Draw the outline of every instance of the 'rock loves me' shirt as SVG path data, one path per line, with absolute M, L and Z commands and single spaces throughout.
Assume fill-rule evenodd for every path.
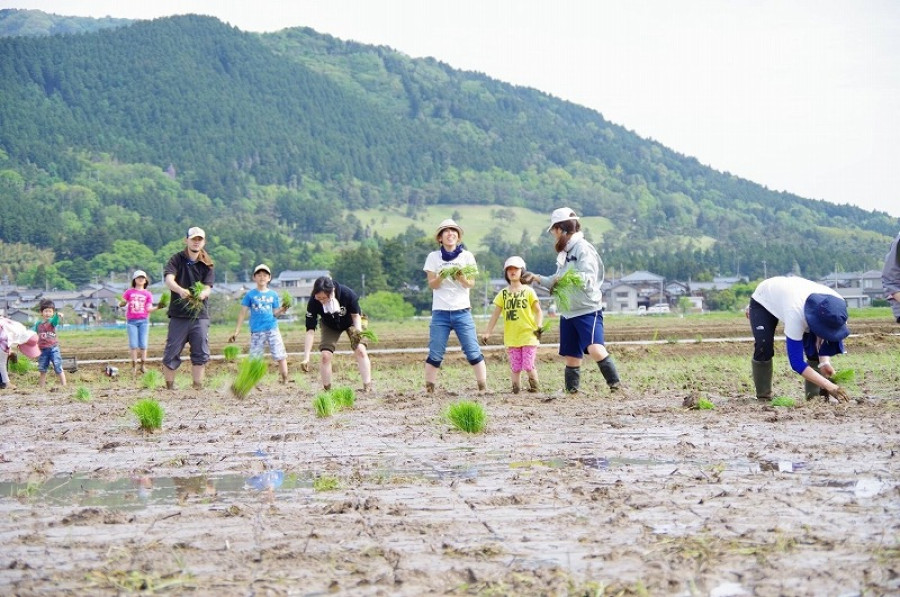
M 537 327 L 535 318 L 534 305 L 539 299 L 531 286 L 524 286 L 519 291 L 513 292 L 508 288 L 501 290 L 494 299 L 493 304 L 500 308 L 504 323 L 504 345 L 508 347 L 517 347 L 540 344 L 534 332 Z

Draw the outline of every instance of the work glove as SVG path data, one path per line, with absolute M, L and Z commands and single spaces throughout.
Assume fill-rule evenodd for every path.
M 348 335 L 354 343 L 359 343 L 362 337 L 361 335 L 361 331 L 355 328 L 356 327 L 348 328 Z
M 521 274 L 520 279 L 521 283 L 528 285 L 532 284 L 535 279 L 535 275 L 527 270 L 523 270 Z
M 228 342 L 230 343 L 234 343 L 236 340 L 237 335 L 235 333 L 228 338 Z

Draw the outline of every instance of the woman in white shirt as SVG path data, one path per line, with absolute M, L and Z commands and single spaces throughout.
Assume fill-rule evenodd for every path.
M 453 219 L 446 219 L 437 227 L 436 238 L 441 247 L 427 256 L 423 269 L 426 273 L 429 287 L 433 290 L 433 296 L 428 355 L 425 362 L 425 380 L 426 392 L 433 393 L 439 369 L 443 360 L 451 330 L 455 332 L 468 362 L 474 369 L 478 390 L 486 390 L 486 366 L 478 341 L 468 293 L 475 284 L 475 275 L 468 275 L 461 269 L 467 266 L 477 266 L 474 255 L 461 244 L 463 230 Z M 442 276 L 441 271 L 450 268 L 458 268 L 454 276 Z
M 806 380 L 805 389 L 807 399 L 817 396 L 820 388 L 840 401 L 850 400 L 846 391 L 827 378 L 835 373 L 829 357 L 844 353 L 843 340 L 850 334 L 846 322 L 848 318 L 846 302 L 836 291 L 821 284 L 798 277 L 778 276 L 761 281 L 752 295 L 747 312 L 755 342 L 752 369 L 757 399 L 771 400 L 775 328 L 779 320 L 783 322 L 787 353 L 792 369 Z

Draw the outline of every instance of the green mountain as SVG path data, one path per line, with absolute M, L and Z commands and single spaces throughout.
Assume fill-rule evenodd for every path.
M 603 223 L 589 230 L 608 262 L 624 269 L 650 269 L 671 278 L 694 279 L 735 272 L 760 277 L 766 260 L 769 273 L 795 270 L 813 278 L 838 267 L 845 270 L 877 268 L 900 220 L 881 213 L 778 193 L 730 174 L 720 172 L 605 120 L 601 114 L 536 90 L 509 85 L 477 73 L 459 71 L 434 59 L 413 59 L 391 49 L 346 42 L 302 27 L 269 34 L 246 33 L 210 17 L 192 15 L 129 23 L 108 18 L 87 33 L 22 36 L 9 25 L 25 13 L 50 24 L 17 28 L 53 32 L 64 18 L 33 11 L 0 11 L 0 78 L 0 239 L 17 250 L 0 248 L 0 273 L 48 277 L 73 281 L 160 264 L 182 230 L 199 223 L 208 230 L 221 268 L 234 279 L 261 260 L 280 268 L 339 267 L 348 260 L 370 259 L 368 280 L 377 280 L 382 267 L 385 288 L 421 283 L 421 261 L 400 267 L 390 251 L 419 253 L 430 246 L 419 241 L 437 223 L 419 217 L 437 205 L 466 218 L 466 206 L 486 207 L 493 218 L 477 211 L 479 237 L 468 239 L 490 271 L 510 252 L 522 253 L 539 269 L 548 269 L 554 259 L 541 230 L 519 225 L 530 218 L 509 218 L 523 208 L 543 214 L 563 204 Z M 408 223 L 418 227 L 395 237 L 386 232 Z M 32 247 L 37 263 L 28 263 L 20 247 Z

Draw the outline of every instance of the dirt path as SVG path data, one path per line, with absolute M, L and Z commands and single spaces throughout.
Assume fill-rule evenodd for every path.
M 577 595 L 883 595 L 900 593 L 900 373 L 861 382 L 855 405 L 808 403 L 796 409 L 773 408 L 747 398 L 746 378 L 709 370 L 713 411 L 688 411 L 681 406 L 695 385 L 674 378 L 669 386 L 640 380 L 638 372 L 678 358 L 705 371 L 711 353 L 743 363 L 747 346 L 695 345 L 620 349 L 620 367 L 632 382 L 624 397 L 594 389 L 599 373 L 586 372 L 587 391 L 575 397 L 464 391 L 471 381 L 465 368 L 453 362 L 441 383 L 463 393 L 419 394 L 421 355 L 384 357 L 377 362 L 379 390 L 334 417 L 318 420 L 310 407 L 315 381 L 301 377 L 285 387 L 269 380 L 242 402 L 229 396 L 227 371 L 211 371 L 210 389 L 198 395 L 185 389 L 158 395 L 167 412 L 163 431 L 149 435 L 138 431 L 127 407 L 148 393 L 127 377 L 108 382 L 89 369 L 74 375 L 73 384 L 91 381 L 91 402 L 72 402 L 69 392 L 25 388 L 0 394 L 0 539 L 0 593 L 19 595 L 115 595 L 136 592 L 205 595 Z M 439 416 L 447 404 L 459 398 L 478 399 L 490 416 L 487 433 L 472 436 L 451 429 Z M 898 338 L 885 336 L 855 343 L 854 357 L 864 361 L 866 353 L 900 350 Z M 559 364 L 546 353 L 540 367 L 552 388 Z M 506 387 L 500 354 L 489 365 L 499 380 L 491 387 Z M 787 390 L 800 383 L 783 375 L 778 383 Z

